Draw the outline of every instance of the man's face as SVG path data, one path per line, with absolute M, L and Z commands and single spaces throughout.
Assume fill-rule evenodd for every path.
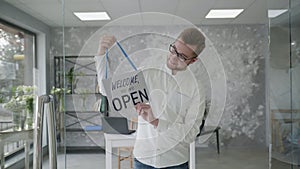
M 180 39 L 179 39 L 174 42 L 176 43 L 171 44 L 169 51 L 170 49 L 170 51 L 167 58 L 167 67 L 173 71 L 181 71 L 186 70 L 186 69 L 188 65 L 193 63 L 197 60 L 195 52 L 194 52 L 196 48 L 196 45 L 190 45 L 185 43 Z M 177 54 L 181 55 L 181 58 L 177 56 L 179 55 Z M 183 59 L 184 58 L 186 59 Z

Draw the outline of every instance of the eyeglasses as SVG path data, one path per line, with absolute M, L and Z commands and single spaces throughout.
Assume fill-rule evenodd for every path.
M 195 58 L 195 57 L 188 59 L 189 58 L 185 55 L 181 53 L 178 53 L 178 52 L 175 45 L 174 44 L 170 44 L 169 49 L 169 50 L 173 55 L 176 54 L 176 55 L 180 61 L 184 62 L 188 60 L 190 60 L 194 58 Z

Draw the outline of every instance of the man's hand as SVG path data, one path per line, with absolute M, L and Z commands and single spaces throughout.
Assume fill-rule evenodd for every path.
M 136 110 L 138 114 L 139 115 L 146 121 L 155 126 L 156 128 L 158 125 L 159 119 L 155 118 L 153 114 L 151 106 L 147 104 L 143 103 L 137 103 L 139 104 L 135 105 Z
M 110 36 L 106 35 L 104 36 L 100 39 L 100 40 L 98 52 L 99 57 L 100 56 L 105 54 L 106 49 L 109 49 L 116 41 L 116 40 L 115 36 Z

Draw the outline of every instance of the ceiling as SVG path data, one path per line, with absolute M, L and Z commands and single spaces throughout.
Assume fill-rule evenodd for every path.
M 181 17 L 195 24 L 199 25 L 222 24 L 264 24 L 268 23 L 267 12 L 267 0 L 7 0 L 5 1 L 52 27 L 57 27 L 62 26 L 63 21 L 63 17 L 65 26 L 102 26 L 108 23 L 110 21 L 88 21 L 84 22 L 79 20 L 72 12 L 103 11 L 107 11 L 111 18 L 115 20 L 120 17 L 141 12 L 156 12 L 167 13 Z M 246 9 L 236 19 L 206 19 L 205 17 L 211 8 L 218 8 L 216 9 L 224 8 L 228 9 L 237 8 L 241 8 Z M 285 6 L 285 3 L 276 5 L 273 7 L 278 9 L 278 6 Z M 64 5 L 64 11 L 63 8 L 63 3 Z

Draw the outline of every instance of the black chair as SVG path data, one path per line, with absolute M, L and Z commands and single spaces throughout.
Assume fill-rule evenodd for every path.
M 220 153 L 219 138 L 219 130 L 222 128 L 219 126 L 205 126 L 205 122 L 208 112 L 207 114 L 207 110 L 205 110 L 202 122 L 200 126 L 200 131 L 198 135 L 196 136 L 198 137 L 212 133 L 215 133 L 216 135 L 217 147 L 217 151 L 219 155 Z

